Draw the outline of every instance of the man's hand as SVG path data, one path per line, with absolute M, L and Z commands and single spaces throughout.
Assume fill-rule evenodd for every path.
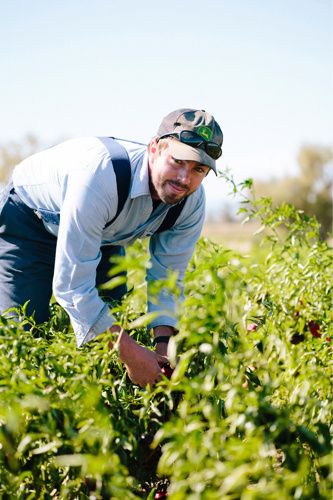
M 119 355 L 126 368 L 128 374 L 132 382 L 141 386 L 144 387 L 149 384 L 154 385 L 161 377 L 161 369 L 159 365 L 159 357 L 156 353 L 141 346 L 123 330 L 115 325 L 109 329 L 113 332 L 120 332 L 118 337 L 117 344 Z

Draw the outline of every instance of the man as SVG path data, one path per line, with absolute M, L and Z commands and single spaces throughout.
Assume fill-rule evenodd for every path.
M 215 161 L 222 153 L 223 132 L 212 116 L 204 110 L 178 109 L 167 115 L 147 147 L 130 141 L 92 137 L 70 140 L 27 158 L 14 169 L 12 180 L 0 198 L 0 313 L 28 302 L 27 313 L 34 314 L 37 323 L 45 321 L 49 318 L 49 302 L 53 291 L 58 302 L 69 315 L 79 347 L 107 330 L 119 333 L 117 342 L 120 356 L 132 381 L 142 386 L 155 383 L 161 375 L 160 364 L 167 354 L 167 343 L 176 326 L 176 317 L 164 311 L 174 311 L 176 301 L 170 294 L 161 293 L 158 305 L 148 299 L 148 310 L 159 313 L 150 325 L 154 330 L 156 349 L 155 353 L 138 344 L 115 323 L 108 306 L 99 295 L 98 286 L 108 281 L 109 261 L 111 255 L 124 253 L 124 247 L 139 238 L 150 237 L 151 266 L 147 273 L 147 283 L 166 278 L 169 269 L 178 271 L 178 283 L 181 290 L 185 271 L 201 231 L 204 219 L 204 192 L 201 183 L 211 169 L 216 173 Z M 123 286 L 109 293 L 109 299 L 120 299 L 127 289 Z M 166 229 L 161 226 L 172 211 L 177 209 L 176 218 Z M 119 179 L 127 164 L 129 172 L 129 179 Z M 121 192 L 125 188 L 127 198 L 121 202 Z

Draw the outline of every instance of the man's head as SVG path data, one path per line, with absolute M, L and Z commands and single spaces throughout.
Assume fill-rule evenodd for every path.
M 162 121 L 157 133 L 158 137 L 173 137 L 177 139 L 173 143 L 171 148 L 175 158 L 183 160 L 193 160 L 209 167 L 216 173 L 216 165 L 215 161 L 221 156 L 222 152 L 223 135 L 220 127 L 211 114 L 203 110 L 198 110 L 186 108 L 182 108 L 168 114 Z
M 183 108 L 170 113 L 163 119 L 156 135 L 149 144 L 149 163 L 151 192 L 154 199 L 159 199 L 168 204 L 174 204 L 194 192 L 211 169 L 216 173 L 216 166 L 215 161 L 222 153 L 223 134 L 218 124 L 210 114 L 202 110 Z

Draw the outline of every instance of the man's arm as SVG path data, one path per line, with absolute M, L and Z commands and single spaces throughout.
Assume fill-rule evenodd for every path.
M 158 313 L 149 326 L 153 328 L 161 327 L 166 324 L 169 328 L 177 328 L 177 319 L 175 313 L 177 302 L 182 301 L 184 297 L 183 293 L 184 287 L 184 278 L 186 269 L 191 258 L 196 244 L 200 236 L 204 220 L 205 212 L 205 198 L 203 188 L 198 190 L 188 198 L 183 210 L 176 223 L 170 230 L 155 234 L 151 237 L 149 249 L 151 266 L 147 271 L 148 293 L 148 311 Z M 176 299 L 175 294 L 167 288 L 162 288 L 158 296 L 152 296 L 150 284 L 156 281 L 164 280 L 168 278 L 168 274 L 174 270 L 177 274 L 178 299 Z
M 102 169 L 103 163 L 101 160 L 95 168 L 88 168 L 78 176 L 75 172 L 71 173 L 68 178 L 66 191 L 62 205 L 58 235 L 53 284 L 53 289 L 56 299 L 69 315 L 75 332 L 78 346 L 82 345 L 88 333 L 93 332 L 90 340 L 106 330 L 111 326 L 115 319 L 110 315 L 109 309 L 100 297 L 96 287 L 96 270 L 101 257 L 101 245 L 104 226 L 109 217 L 115 214 L 117 206 L 117 194 L 116 187 L 108 189 L 104 186 L 108 184 L 116 186 L 115 176 L 111 164 L 109 169 Z

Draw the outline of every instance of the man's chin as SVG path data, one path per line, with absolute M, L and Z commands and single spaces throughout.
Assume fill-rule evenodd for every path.
M 173 205 L 180 202 L 188 196 L 190 194 L 186 191 L 181 193 L 172 192 L 174 191 L 169 189 L 164 189 L 160 194 L 160 196 L 159 196 L 163 203 L 167 204 L 168 205 Z
M 180 202 L 181 201 L 185 198 L 186 198 L 187 195 L 178 195 L 180 196 L 174 195 L 165 195 L 160 197 L 161 201 L 165 204 L 169 205 L 173 205 Z

